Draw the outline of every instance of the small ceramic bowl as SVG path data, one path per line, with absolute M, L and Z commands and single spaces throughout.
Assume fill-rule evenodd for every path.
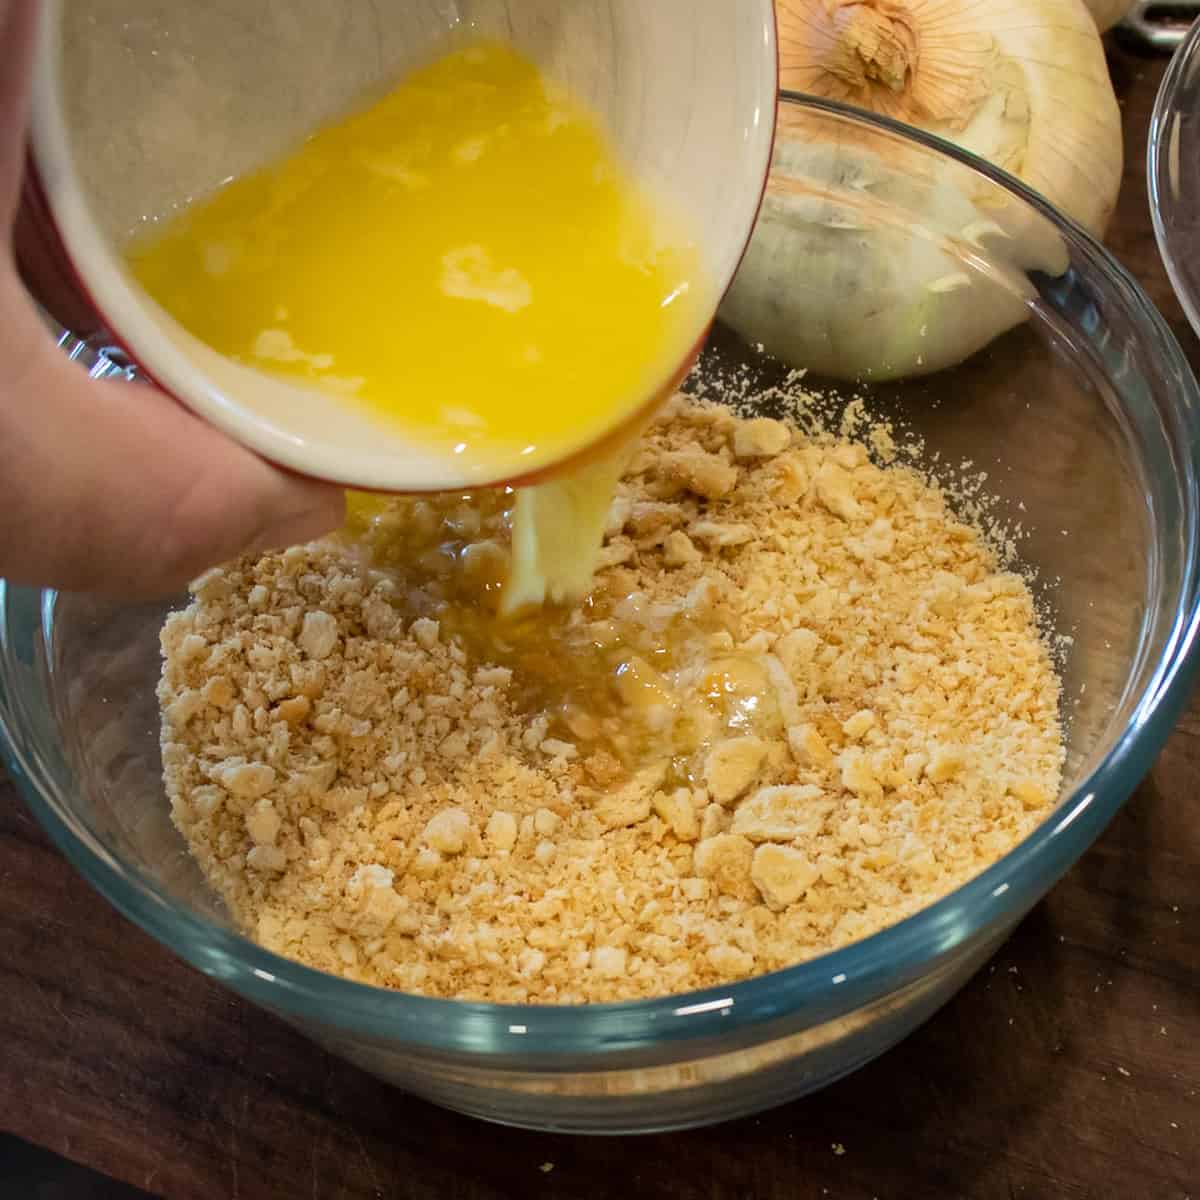
M 119 248 L 137 229 L 273 157 L 324 121 L 345 111 L 380 82 L 395 78 L 456 30 L 508 39 L 599 113 L 636 176 L 690 215 L 720 295 L 734 275 L 755 222 L 771 152 L 778 76 L 774 16 L 771 0 L 618 0 L 582 5 L 553 0 L 447 0 L 379 6 L 371 0 L 292 0 L 260 6 L 174 4 L 158 0 L 47 0 L 42 6 L 32 114 L 33 165 L 22 218 L 20 256 L 29 285 L 50 311 L 79 334 L 105 329 L 154 380 L 204 418 L 273 461 L 305 474 L 349 485 L 400 492 L 500 481 L 465 477 L 449 446 L 444 457 L 410 445 L 393 427 L 353 410 L 337 397 L 283 382 L 235 364 L 191 336 L 148 297 L 124 268 Z M 535 476 L 556 463 L 523 459 L 507 477 Z M 696 328 L 697 353 L 707 329 Z M 613 422 L 631 417 L 628 404 Z

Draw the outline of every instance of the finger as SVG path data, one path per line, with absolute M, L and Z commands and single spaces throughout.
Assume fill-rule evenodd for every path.
M 265 462 L 151 387 L 92 380 L 39 330 L 28 333 L 22 369 L 0 385 L 0 542 L 0 573 L 13 581 L 134 597 L 160 595 L 179 589 L 206 568 L 242 554 L 286 546 L 322 535 L 341 523 L 344 497 L 336 487 L 296 477 Z
M 4 58 L 3 68 L 0 72 L 0 228 L 7 232 L 13 219 L 23 175 L 34 35 L 37 16 L 37 0 L 0 0 L 0 45 Z

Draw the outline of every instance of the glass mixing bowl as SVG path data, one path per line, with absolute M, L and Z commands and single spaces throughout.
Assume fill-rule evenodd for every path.
M 1173 286 L 1193 326 L 1200 335 L 1200 20 L 1197 20 L 1174 55 L 1160 87 L 1151 121 L 1147 163 L 1152 215 L 1159 248 Z
M 901 416 L 947 464 L 969 459 L 1026 532 L 1020 548 L 1058 631 L 1072 639 L 1062 666 L 1070 754 L 1059 804 L 1034 834 L 978 877 L 920 913 L 854 945 L 786 970 L 707 992 L 598 1007 L 510 1007 L 426 999 L 347 982 L 276 957 L 240 936 L 206 887 L 170 821 L 161 783 L 155 684 L 159 671 L 158 631 L 171 603 L 135 605 L 11 586 L 0 591 L 0 715 L 12 774 L 52 838 L 102 895 L 185 960 L 355 1064 L 439 1104 L 500 1122 L 562 1130 L 610 1132 L 676 1128 L 734 1117 L 817 1089 L 880 1054 L 942 1006 L 1092 842 L 1153 762 L 1186 696 L 1198 620 L 1200 391 L 1174 339 L 1139 287 L 1100 246 L 1012 179 L 944 143 L 829 103 L 787 98 L 785 126 L 748 270 L 771 268 L 772 290 L 757 317 L 742 278 L 725 312 L 744 335 L 782 345 L 790 303 L 830 319 L 804 332 L 827 377 L 863 375 L 872 404 Z M 781 368 L 726 327 L 716 330 L 709 354 L 767 380 Z M 871 244 L 904 269 L 862 274 L 817 266 L 858 262 Z M 789 257 L 774 239 L 776 222 L 792 221 L 807 257 Z M 906 340 L 886 315 L 920 315 Z M 929 362 L 911 339 L 924 336 L 939 362 Z M 98 373 L 120 369 L 100 358 Z

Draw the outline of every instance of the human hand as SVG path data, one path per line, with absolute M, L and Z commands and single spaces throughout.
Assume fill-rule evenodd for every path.
M 18 277 L 12 242 L 23 171 L 36 0 L 0 0 L 0 43 L 7 59 L 0 80 L 0 423 L 0 575 L 15 582 L 141 598 L 176 590 L 208 567 L 245 553 L 280 547 L 317 537 L 338 525 L 344 513 L 341 490 L 282 471 L 232 441 L 153 387 L 95 380 L 60 352 Z

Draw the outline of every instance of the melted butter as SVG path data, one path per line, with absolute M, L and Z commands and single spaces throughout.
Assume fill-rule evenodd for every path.
M 725 737 L 751 732 L 771 741 L 782 736 L 782 714 L 766 668 L 758 657 L 728 650 L 730 631 L 720 610 L 675 609 L 667 620 L 646 620 L 646 597 L 615 590 L 604 575 L 581 605 L 506 615 L 503 596 L 512 565 L 511 534 L 517 500 L 511 489 L 393 500 L 351 493 L 344 538 L 363 549 L 370 566 L 383 570 L 393 586 L 392 601 L 406 617 L 433 616 L 477 660 L 510 668 L 515 679 L 509 693 L 523 715 L 548 719 L 548 735 L 576 744 L 582 758 L 598 753 L 609 755 L 625 774 L 656 764 L 665 766 L 664 786 L 700 785 L 706 750 Z
M 558 605 L 571 604 L 583 598 L 590 589 L 596 561 L 614 491 L 633 450 L 633 439 L 608 454 L 582 464 L 566 475 L 518 492 L 513 514 L 511 570 L 502 594 L 501 611 L 508 616 L 539 609 L 547 602 Z
M 398 427 L 432 452 L 455 455 L 467 478 L 523 460 L 531 468 L 563 459 L 608 433 L 666 387 L 703 332 L 716 301 L 697 248 L 683 227 L 627 173 L 596 118 L 512 49 L 490 41 L 454 51 L 413 72 L 376 103 L 316 132 L 282 160 L 228 184 L 129 250 L 130 268 L 148 292 L 191 332 L 237 362 L 330 391 Z M 564 552 L 553 513 L 565 500 L 588 529 L 609 498 L 597 484 L 533 499 L 522 525 L 559 548 L 526 556 L 523 602 L 531 602 L 543 575 L 556 577 L 564 594 L 580 595 L 580 550 Z
M 772 737 L 782 733 L 782 716 L 778 700 L 765 667 L 756 659 L 746 656 L 726 655 L 712 661 L 703 674 L 701 681 L 701 694 L 711 710 L 719 715 L 725 728 L 734 733 L 756 734 Z

